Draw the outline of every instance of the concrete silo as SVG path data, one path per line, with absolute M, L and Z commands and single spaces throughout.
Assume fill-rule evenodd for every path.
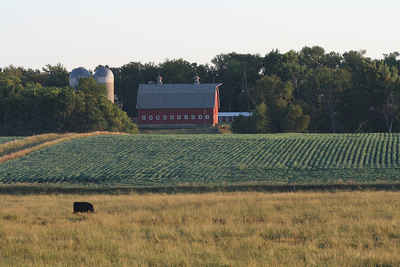
M 82 67 L 79 67 L 72 70 L 69 76 L 69 83 L 70 87 L 77 88 L 79 84 L 79 79 L 83 78 L 87 78 L 91 76 L 91 75 L 89 72 L 89 71 Z
M 107 97 L 113 104 L 114 102 L 114 76 L 112 72 L 109 68 L 101 66 L 102 67 L 98 67 L 94 75 L 95 80 L 99 83 L 105 85 L 107 92 Z

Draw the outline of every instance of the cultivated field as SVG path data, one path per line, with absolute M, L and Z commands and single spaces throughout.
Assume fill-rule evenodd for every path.
M 153 186 L 160 185 L 242 183 L 295 184 L 308 183 L 380 183 L 400 181 L 400 134 L 284 134 L 260 135 L 149 135 L 108 135 L 85 137 L 57 143 L 26 155 L 0 164 L 0 182 L 5 183 L 25 182 L 32 183 L 36 182 L 113 185 Z
M 3 157 L 19 151 L 35 147 L 35 146 L 39 146 L 44 143 L 47 142 L 62 138 L 63 137 L 68 135 L 58 134 L 44 134 L 42 135 L 32 136 L 24 138 L 20 137 L 1 137 L 0 142 L 4 140 L 0 146 L 0 162 L 2 162 L 1 159 Z
M 12 141 L 17 139 L 21 139 L 23 137 L 1 137 L 0 135 L 0 144 L 1 144 Z
M 156 195 L 157 194 L 116 196 L 104 195 L 38 195 L 22 196 L 0 195 L 0 266 L 282 266 L 400 266 L 400 193 L 391 192 L 338 193 L 316 193 L 264 194 L 260 193 Z M 72 215 L 72 201 L 91 201 L 94 205 L 97 213 L 85 215 Z

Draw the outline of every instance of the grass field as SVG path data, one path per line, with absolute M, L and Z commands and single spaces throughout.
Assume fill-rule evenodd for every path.
M 137 135 L 95 136 L 75 139 L 50 146 L 21 157 L 0 164 L 0 182 L 5 183 L 27 182 L 61 183 L 148 186 L 194 184 L 252 183 L 286 184 L 323 183 L 367 183 L 396 182 L 400 181 L 400 134 L 287 134 L 265 135 L 153 135 Z
M 400 192 L 343 192 L 338 193 L 295 193 L 266 194 L 260 193 L 231 193 L 160 195 L 156 194 L 115 196 L 105 195 L 36 195 L 22 196 L 0 195 L 0 266 L 400 266 Z M 72 201 L 91 201 L 97 211 L 93 214 L 72 215 Z

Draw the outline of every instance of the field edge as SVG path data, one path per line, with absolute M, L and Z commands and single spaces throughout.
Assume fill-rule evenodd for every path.
M 219 185 L 189 185 L 167 186 L 116 186 L 82 185 L 66 184 L 62 185 L 56 184 L 0 184 L 0 195 L 19 195 L 42 194 L 109 194 L 113 195 L 124 194 L 172 194 L 212 193 L 219 192 L 223 193 L 238 192 L 264 192 L 268 193 L 305 192 L 325 192 L 348 191 L 400 191 L 400 182 L 398 183 L 357 183 L 341 184 L 337 183 L 327 184 L 241 184 Z

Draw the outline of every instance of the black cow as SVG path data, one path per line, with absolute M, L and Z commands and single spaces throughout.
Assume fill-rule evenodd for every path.
M 74 213 L 81 212 L 94 212 L 94 209 L 92 204 L 88 202 L 74 202 L 73 205 L 73 211 Z

